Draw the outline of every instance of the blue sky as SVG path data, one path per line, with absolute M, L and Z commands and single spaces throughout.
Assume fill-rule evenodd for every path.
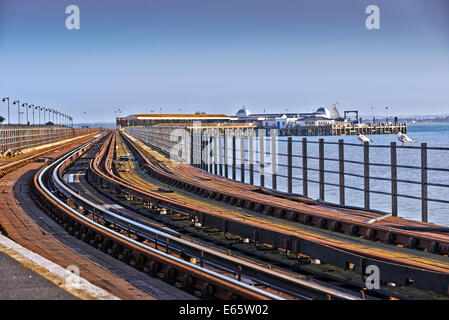
M 449 113 L 449 1 L 445 0 L 303 0 L 256 0 L 147 0 L 112 1 L 92 0 L 0 0 L 0 95 L 51 108 L 55 107 L 73 116 L 76 121 L 83 121 L 83 110 L 87 113 L 87 121 L 112 121 L 115 109 L 120 108 L 123 114 L 151 112 L 192 112 L 203 110 L 209 113 L 233 114 L 244 104 L 253 112 L 274 111 L 307 111 L 339 101 L 341 110 L 358 108 L 363 114 L 371 115 L 371 105 L 375 114 L 385 115 L 385 106 L 390 107 L 389 115 Z M 80 8 L 81 30 L 66 30 L 65 25 L 65 8 L 73 3 Z M 380 8 L 380 30 L 368 30 L 365 26 L 365 8 L 372 3 Z M 6 105 L 0 102 L 0 115 L 5 116 Z

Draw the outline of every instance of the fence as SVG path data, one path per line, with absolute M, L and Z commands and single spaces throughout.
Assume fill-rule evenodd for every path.
M 9 149 L 14 152 L 34 147 L 68 139 L 78 136 L 87 134 L 97 129 L 83 128 L 73 128 L 58 126 L 0 126 L 0 152 L 2 153 Z
M 419 219 L 424 222 L 429 221 L 429 210 L 434 213 L 433 220 L 441 224 L 449 224 L 449 169 L 447 161 L 449 154 L 449 148 L 437 147 L 428 147 L 426 143 L 416 146 L 409 145 L 403 146 L 392 142 L 388 145 L 382 145 L 347 143 L 342 139 L 335 141 L 297 137 L 277 137 L 277 130 L 271 130 L 269 137 L 264 135 L 265 130 L 258 132 L 254 130 L 223 130 L 209 129 L 187 130 L 168 128 L 153 128 L 134 127 L 125 129 L 127 133 L 165 152 L 175 158 L 217 175 L 247 183 L 290 193 L 294 193 L 343 206 L 349 206 L 378 211 L 408 218 Z

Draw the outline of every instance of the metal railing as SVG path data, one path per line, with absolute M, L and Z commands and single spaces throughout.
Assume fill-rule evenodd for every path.
M 449 160 L 449 147 L 430 147 L 426 144 L 401 146 L 392 141 L 389 145 L 359 144 L 346 142 L 342 139 L 335 141 L 297 137 L 278 137 L 273 129 L 270 136 L 256 135 L 255 130 L 194 130 L 183 132 L 179 130 L 170 135 L 170 130 L 166 130 L 162 133 L 155 128 L 127 128 L 127 132 L 139 139 L 164 151 L 173 157 L 186 162 L 211 173 L 231 179 L 284 192 L 296 194 L 343 206 L 347 206 L 404 216 L 416 219 L 420 212 L 420 221 L 429 222 L 429 204 L 438 205 L 431 209 L 436 213 L 449 211 Z M 438 216 L 440 225 L 448 223 L 440 220 L 444 217 Z
M 12 152 L 21 151 L 38 146 L 47 144 L 72 138 L 78 136 L 87 134 L 96 130 L 91 128 L 75 128 L 59 126 L 4 126 L 0 128 L 0 154 L 10 149 Z

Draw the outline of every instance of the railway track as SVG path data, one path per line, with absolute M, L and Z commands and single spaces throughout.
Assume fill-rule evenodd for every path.
M 111 254 L 143 271 L 163 278 L 167 281 L 185 290 L 203 298 L 234 299 L 281 299 L 277 295 L 228 277 L 214 271 L 206 269 L 164 252 L 151 247 L 143 243 L 144 239 L 156 236 L 175 241 L 175 237 L 118 215 L 84 198 L 65 185 L 60 176 L 64 170 L 89 148 L 94 144 L 91 142 L 79 148 L 40 171 L 33 180 L 34 194 L 36 200 L 49 214 L 63 225 L 73 235 Z M 59 198 L 56 194 L 65 195 L 65 200 L 70 199 L 84 206 L 83 215 Z M 95 218 L 89 219 L 86 214 L 87 209 Z
M 67 147 L 67 144 L 62 144 L 52 148 L 47 148 L 46 150 L 32 154 L 28 156 L 24 156 L 23 158 L 13 161 L 7 163 L 2 165 L 0 164 L 0 178 L 8 173 L 29 163 L 38 160 L 36 159 L 42 158 L 50 154 Z M 91 137 L 99 134 L 91 134 L 84 138 L 80 141 L 87 141 Z
M 392 282 L 400 286 L 417 288 L 447 294 L 448 282 L 448 262 L 446 257 L 404 248 L 400 248 L 380 243 L 373 245 L 366 244 L 362 246 L 356 242 L 364 242 L 356 237 L 354 243 L 343 243 L 350 237 L 343 237 L 334 232 L 335 239 L 311 238 L 307 228 L 300 234 L 293 232 L 278 230 L 273 230 L 270 226 L 253 223 L 252 219 L 236 219 L 188 205 L 174 201 L 170 201 L 159 194 L 149 194 L 143 190 L 130 186 L 118 186 L 117 182 L 108 182 L 109 178 L 105 175 L 91 173 L 91 178 L 118 192 L 123 192 L 144 202 L 152 203 L 157 206 L 166 208 L 173 211 L 189 214 L 202 225 L 215 228 L 224 232 L 243 236 L 251 241 L 271 244 L 277 248 L 282 248 L 287 252 L 302 253 L 345 269 L 353 269 L 363 276 L 366 266 L 373 264 L 379 267 L 381 271 L 381 282 Z M 135 155 L 142 168 L 148 171 L 150 166 L 161 171 L 160 167 L 153 164 L 138 150 L 129 141 L 124 139 Z M 312 228 L 316 232 L 323 232 L 319 229 Z
M 169 241 L 171 247 L 176 250 L 189 259 L 193 258 L 201 264 L 207 264 L 224 271 L 236 274 L 241 278 L 249 279 L 252 283 L 259 283 L 277 291 L 281 291 L 293 297 L 303 299 L 360 299 L 360 292 L 344 289 L 314 280 L 312 281 L 295 273 L 288 273 L 277 270 L 268 269 L 264 264 L 258 264 L 248 260 L 248 258 L 243 259 L 230 254 L 230 251 L 214 248 L 212 251 L 210 243 L 201 244 L 192 242 L 192 239 L 181 238 L 179 234 L 173 235 L 174 231 L 170 230 L 170 234 L 146 230 L 145 239 L 150 239 L 155 243 L 163 244 Z M 136 230 L 142 238 L 142 231 Z M 115 208 L 114 208 L 114 212 L 121 212 Z
M 295 222 L 352 236 L 361 237 L 368 240 L 424 251 L 445 256 L 449 254 L 449 228 L 436 226 L 428 223 L 422 223 L 395 217 L 382 216 L 373 212 L 327 204 L 296 195 L 282 193 L 223 178 L 184 164 L 173 163 L 169 161 L 161 161 L 148 154 L 141 146 L 132 143 L 129 136 L 123 135 L 128 144 L 137 151 L 138 158 L 147 174 L 154 178 L 169 185 L 174 186 L 205 198 L 211 199 L 251 211 Z

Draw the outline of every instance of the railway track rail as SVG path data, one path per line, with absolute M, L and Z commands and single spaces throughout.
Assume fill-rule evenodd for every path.
M 242 299 L 255 299 L 260 300 L 281 298 L 274 294 L 193 264 L 142 243 L 143 239 L 156 235 L 175 241 L 176 237 L 137 223 L 132 220 L 127 219 L 85 199 L 65 185 L 60 177 L 64 170 L 97 141 L 89 143 L 77 149 L 38 172 L 33 181 L 33 191 L 35 200 L 57 221 L 73 235 L 120 259 L 149 274 L 156 275 L 185 290 L 203 298 L 214 298 L 231 300 Z M 71 199 L 83 204 L 87 210 L 82 214 L 75 210 L 64 201 L 59 198 L 56 194 L 64 194 L 66 199 Z M 86 216 L 86 212 L 92 213 L 95 218 L 91 220 Z M 135 238 L 130 237 L 131 233 Z M 116 230 L 121 229 L 121 233 Z
M 301 234 L 276 230 L 265 225 L 225 216 L 199 208 L 193 208 L 186 203 L 178 203 L 170 201 L 159 194 L 151 194 L 145 191 L 125 183 L 120 184 L 109 176 L 96 170 L 89 170 L 89 178 L 106 186 L 112 190 L 125 193 L 142 201 L 160 207 L 164 207 L 172 211 L 191 215 L 194 221 L 198 221 L 200 225 L 215 228 L 225 233 L 230 233 L 241 236 L 252 241 L 270 244 L 277 248 L 282 248 L 287 252 L 301 253 L 321 260 L 327 263 L 346 269 L 352 269 L 364 276 L 367 265 L 375 265 L 380 269 L 381 282 L 392 282 L 400 286 L 411 286 L 425 290 L 430 290 L 440 293 L 447 294 L 449 280 L 448 276 L 449 271 L 447 258 L 428 253 L 412 253 L 420 251 L 392 246 L 384 245 L 379 251 L 379 245 L 375 248 L 359 248 L 343 244 L 339 241 L 335 242 L 318 239 L 312 239 L 305 234 Z M 135 155 L 142 168 L 147 170 L 156 170 L 158 174 L 162 174 L 159 166 L 152 164 L 144 154 L 125 138 L 126 143 Z M 111 161 L 112 148 L 110 148 L 106 163 Z
M 309 280 L 302 276 L 294 275 L 280 272 L 276 270 L 269 269 L 265 266 L 231 255 L 223 250 L 211 249 L 209 245 L 196 243 L 181 237 L 179 233 L 175 234 L 173 230 L 168 231 L 156 229 L 137 223 L 133 223 L 129 226 L 130 220 L 118 215 L 114 215 L 114 225 L 120 225 L 125 230 L 130 228 L 132 234 L 136 235 L 142 239 L 150 240 L 154 243 L 167 247 L 168 242 L 170 249 L 175 250 L 188 259 L 193 258 L 201 264 L 208 265 L 221 270 L 236 274 L 253 282 L 287 294 L 295 298 L 306 299 L 337 299 L 354 300 L 361 299 L 359 291 L 354 292 L 347 289 L 339 289 L 334 286 L 330 286 L 314 280 Z M 89 207 L 89 211 L 95 210 L 102 210 L 102 208 L 82 201 Z M 114 211 L 120 211 L 115 208 Z
M 154 164 L 158 161 L 150 161 L 143 150 L 138 146 L 132 143 L 126 135 L 122 135 L 131 148 L 135 151 L 143 169 L 152 177 L 166 184 L 177 187 L 197 195 L 263 214 L 316 227 L 366 239 L 447 256 L 449 252 L 449 228 L 440 228 L 432 224 L 415 222 L 398 218 L 388 218 L 388 222 L 380 223 L 386 216 L 377 215 L 374 219 L 365 218 L 361 221 L 349 216 L 339 215 L 339 211 L 361 216 L 368 213 L 359 210 L 326 204 L 304 197 L 286 194 L 222 178 L 195 168 L 186 166 L 167 166 L 163 163 Z

